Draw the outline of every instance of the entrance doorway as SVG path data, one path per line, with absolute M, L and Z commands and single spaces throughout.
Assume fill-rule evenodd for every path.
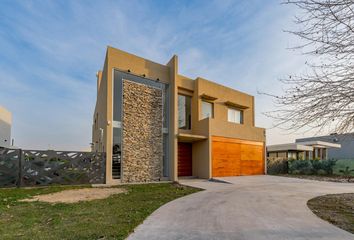
M 192 176 L 192 144 L 190 143 L 179 142 L 178 145 L 178 176 Z

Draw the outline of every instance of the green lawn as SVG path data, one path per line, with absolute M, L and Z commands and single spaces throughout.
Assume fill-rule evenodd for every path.
M 34 195 L 43 194 L 60 191 L 65 189 L 82 188 L 82 187 L 63 186 L 28 189 L 0 189 L 0 239 L 91 239 L 124 239 L 132 232 L 135 227 L 141 223 L 145 218 L 162 205 L 174 199 L 199 191 L 200 190 L 169 183 L 157 183 L 155 184 L 125 185 L 120 187 L 125 188 L 127 193 L 114 195 L 106 199 L 68 204 L 59 203 L 53 204 L 38 202 L 19 202 L 16 200 L 27 198 Z

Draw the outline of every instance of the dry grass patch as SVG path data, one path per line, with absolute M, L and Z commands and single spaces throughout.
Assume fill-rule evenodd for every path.
M 126 190 L 121 188 L 84 188 L 82 189 L 74 189 L 66 190 L 54 193 L 47 194 L 34 196 L 30 198 L 19 200 L 25 202 L 33 202 L 37 201 L 53 203 L 73 203 L 83 201 L 89 201 L 99 199 L 104 199 L 114 194 L 126 193 Z

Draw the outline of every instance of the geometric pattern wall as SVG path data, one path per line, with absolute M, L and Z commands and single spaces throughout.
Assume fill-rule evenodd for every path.
M 14 150 L 5 148 L 0 148 L 0 187 L 14 187 L 18 185 L 19 183 L 19 160 L 20 150 L 18 149 Z
M 66 151 L 56 151 L 50 150 L 46 151 L 30 150 L 20 150 L 0 149 L 0 187 L 15 186 L 19 186 L 24 187 L 57 184 L 73 185 L 82 184 L 92 184 L 105 183 L 105 153 L 86 152 Z

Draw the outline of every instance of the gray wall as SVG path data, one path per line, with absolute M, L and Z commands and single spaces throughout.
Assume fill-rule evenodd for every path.
M 11 124 L 1 119 L 0 118 L 0 147 L 10 147 L 11 143 Z M 1 118 L 1 115 L 0 117 Z
M 332 148 L 328 149 L 328 158 L 341 159 L 354 159 L 354 133 L 349 133 L 351 134 L 337 134 L 325 136 L 313 137 L 308 138 L 296 139 L 297 143 L 301 142 L 317 140 L 318 141 L 324 141 L 334 143 L 341 144 L 341 148 Z
M 12 118 L 12 114 L 8 110 L 1 106 L 0 107 L 0 147 L 10 147 L 11 143 L 11 132 Z

